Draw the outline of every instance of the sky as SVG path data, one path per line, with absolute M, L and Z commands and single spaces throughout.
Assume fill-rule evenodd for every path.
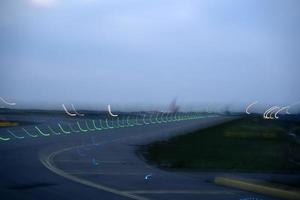
M 299 86 L 300 64 L 300 0 L 294 0 L 177 0 L 4 0 L 0 0 L 0 97 L 17 103 L 17 107 L 32 108 L 55 108 L 63 104 L 73 104 L 82 108 L 99 108 L 103 105 L 157 106 L 168 105 L 175 97 L 180 105 L 210 105 L 239 106 L 244 107 L 256 100 L 263 106 L 274 105 L 286 105 L 300 100 Z

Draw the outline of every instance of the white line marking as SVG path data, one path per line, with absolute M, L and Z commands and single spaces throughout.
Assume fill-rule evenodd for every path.
M 108 110 L 109 114 L 113 117 L 117 117 L 118 115 L 112 113 L 111 111 L 111 107 L 112 106 L 108 105 Z
M 74 146 L 72 147 L 68 147 L 54 152 L 47 156 L 44 156 L 40 155 L 40 160 L 44 166 L 50 170 L 51 171 L 59 175 L 75 182 L 80 183 L 84 185 L 102 190 L 108 192 L 121 196 L 137 200 L 149 200 L 148 198 L 139 196 L 125 192 L 109 187 L 102 185 L 86 180 L 80 178 L 67 173 L 60 169 L 56 167 L 52 164 L 53 162 L 54 157 L 63 152 L 71 150 L 81 146 Z M 121 138 L 117 139 L 112 141 L 116 141 L 124 139 L 125 138 Z M 108 143 L 106 142 L 101 142 L 104 143 Z

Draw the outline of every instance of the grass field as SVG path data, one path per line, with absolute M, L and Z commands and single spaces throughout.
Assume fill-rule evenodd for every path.
M 166 141 L 158 142 L 153 143 L 141 149 L 143 156 L 150 161 L 162 167 L 181 169 L 204 170 L 219 170 L 264 171 L 287 171 L 300 170 L 298 166 L 288 161 L 297 154 L 300 155 L 299 148 L 293 148 L 293 155 L 291 155 L 287 133 L 291 130 L 299 129 L 300 124 L 295 122 L 282 121 L 278 120 L 264 120 L 259 117 L 247 117 L 241 119 L 235 120 L 227 123 L 188 134 L 172 138 Z

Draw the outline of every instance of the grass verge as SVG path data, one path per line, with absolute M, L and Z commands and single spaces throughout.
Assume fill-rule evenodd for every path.
M 300 167 L 294 163 L 290 162 L 292 156 L 294 160 L 295 155 L 300 155 L 300 148 L 295 148 L 291 151 L 291 145 L 287 134 L 292 129 L 297 133 L 300 129 L 300 123 L 298 122 L 275 120 L 264 120 L 257 116 L 253 116 L 239 119 L 223 124 L 172 138 L 166 141 L 152 143 L 141 149 L 142 155 L 148 160 L 162 167 L 177 169 L 208 170 L 229 170 L 252 171 L 300 171 Z

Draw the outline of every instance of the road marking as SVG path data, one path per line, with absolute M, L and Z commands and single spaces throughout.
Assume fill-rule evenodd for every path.
M 81 179 L 79 178 L 70 174 L 65 173 L 63 170 L 59 169 L 52 164 L 55 156 L 63 152 L 71 150 L 75 148 L 82 147 L 82 145 L 78 146 L 68 147 L 54 152 L 47 156 L 40 155 L 40 160 L 45 167 L 56 174 L 78 183 L 98 189 L 115 194 L 121 196 L 137 200 L 150 200 L 150 199 L 132 194 L 109 187 L 99 184 L 87 180 Z M 110 142 L 125 139 L 123 138 L 118 138 L 118 139 L 110 141 Z M 104 144 L 109 142 L 101 142 L 103 143 L 98 143 L 100 144 Z M 90 145 L 85 145 L 88 146 Z
M 54 165 L 54 159 L 57 155 L 67 151 L 70 151 L 74 149 L 83 147 L 84 146 L 93 146 L 94 144 L 90 145 L 80 145 L 68 147 L 61 149 L 51 153 L 52 154 L 46 155 L 40 154 L 39 158 L 42 164 L 51 171 L 56 174 L 60 176 L 75 182 L 91 187 L 108 192 L 121 196 L 137 200 L 149 200 L 148 198 L 136 195 L 129 192 L 118 190 L 107 186 L 92 182 L 92 181 L 82 179 L 73 175 L 69 174 L 58 168 Z M 144 136 L 142 135 L 138 135 L 136 136 L 122 137 L 108 141 L 104 141 L 96 144 L 101 145 L 118 141 L 121 141 L 125 139 L 132 138 L 139 138 Z M 145 167 L 152 169 L 152 167 L 146 164 L 145 163 Z
M 281 186 L 268 183 L 262 183 L 258 181 L 260 180 L 252 181 L 235 178 L 225 177 L 215 177 L 214 182 L 216 184 L 226 186 L 243 190 L 250 192 L 253 192 L 265 195 L 268 195 L 280 198 L 289 199 L 300 199 L 300 192 L 297 190 L 286 186 L 282 187 Z
M 49 125 L 48 128 L 52 133 L 56 135 L 60 135 L 62 133 L 58 132 L 55 132 Z M 59 124 L 59 123 L 58 122 L 58 124 Z
M 102 175 L 123 176 L 142 176 L 145 174 L 143 173 L 138 173 L 134 172 L 130 173 L 116 172 L 109 172 L 101 170 L 96 171 L 92 171 L 90 170 L 87 172 L 79 170 L 75 171 L 77 170 L 74 170 L 70 171 L 63 171 L 68 174 L 79 175 Z M 97 162 L 99 165 L 98 161 Z
M 286 111 L 286 114 L 291 114 L 289 111 L 291 107 L 295 105 L 300 104 L 300 101 L 298 101 L 296 102 L 291 104 L 286 107 L 288 107 Z
M 94 120 L 92 120 L 93 125 L 95 129 L 101 131 L 99 130 L 103 130 L 101 128 L 97 127 Z
M 263 114 L 263 118 L 266 119 L 270 119 L 272 118 L 268 117 L 268 114 L 273 110 L 277 108 L 277 106 L 273 106 L 271 107 L 264 112 Z
M 74 160 L 63 159 L 59 160 L 55 160 L 55 162 L 70 162 L 79 163 L 90 162 L 90 160 Z M 116 164 L 123 163 L 121 164 L 125 163 L 124 164 L 128 162 L 124 161 L 97 161 L 100 163 L 118 163 Z

